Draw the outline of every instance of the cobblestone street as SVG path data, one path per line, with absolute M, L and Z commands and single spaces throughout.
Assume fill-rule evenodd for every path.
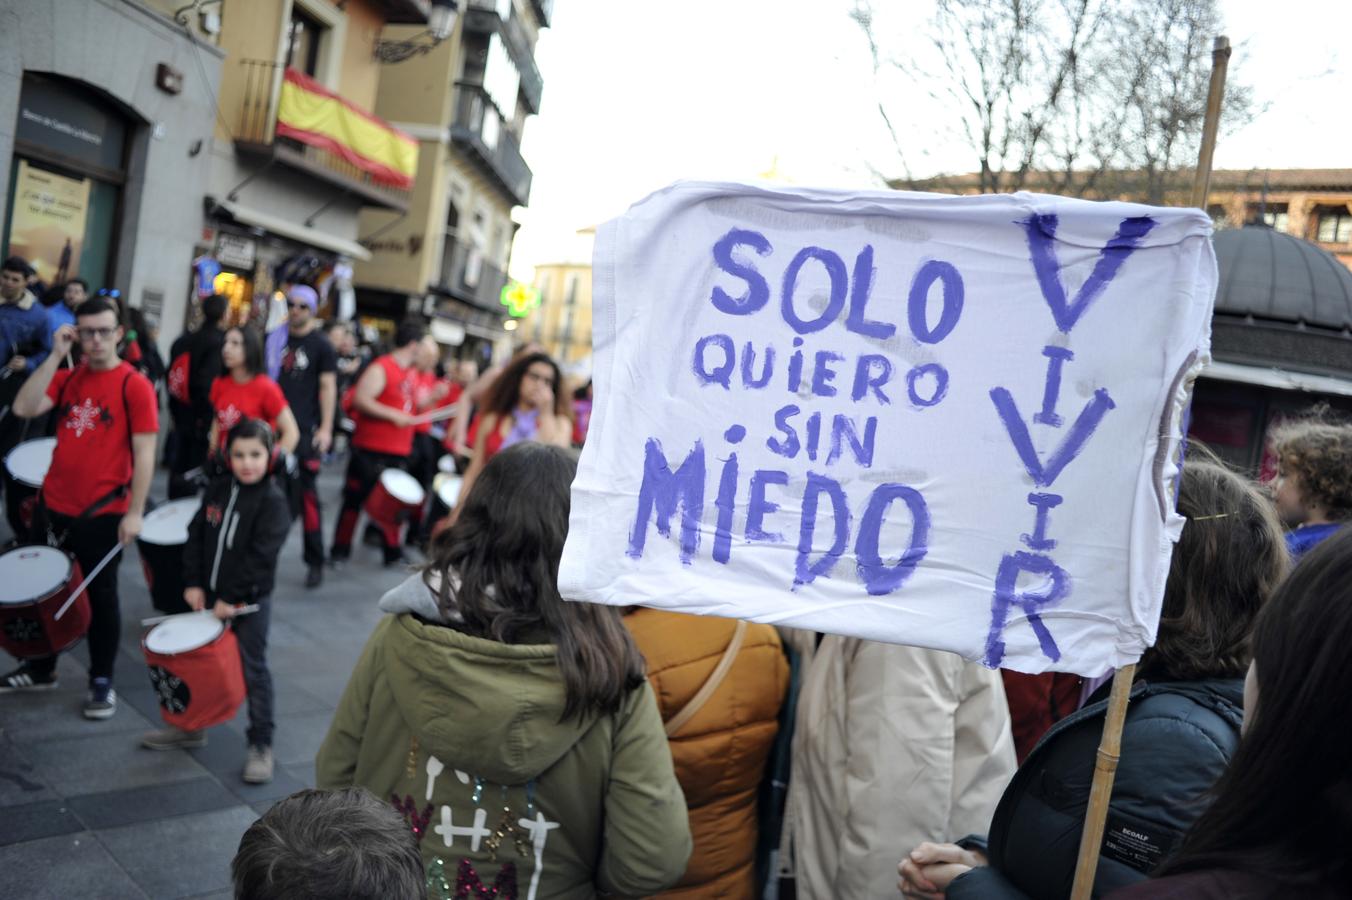
M 86 686 L 87 653 L 82 643 L 61 658 L 58 689 L 0 697 L 0 865 L 6 873 L 0 896 L 34 900 L 71 897 L 134 898 L 230 897 L 229 863 L 244 829 L 274 801 L 314 782 L 313 759 L 358 654 L 379 616 L 375 601 L 402 575 L 380 568 L 380 551 L 357 546 L 352 561 L 342 573 L 329 572 L 322 588 L 306 591 L 298 525 L 293 530 L 279 562 L 269 653 L 276 694 L 276 780 L 260 787 L 243 783 L 239 775 L 245 759 L 245 707 L 231 722 L 210 729 L 207 747 L 156 753 L 139 747 L 140 733 L 162 726 L 140 646 L 141 618 L 155 615 L 133 546 L 119 568 L 123 637 L 116 672 L 117 714 L 107 721 L 88 721 L 79 713 Z M 333 464 L 321 478 L 327 536 L 337 509 L 341 468 Z M 151 496 L 164 498 L 162 473 Z

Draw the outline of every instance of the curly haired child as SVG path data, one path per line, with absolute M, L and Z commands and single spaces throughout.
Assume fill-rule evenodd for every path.
M 1272 442 L 1278 463 L 1277 476 L 1273 485 L 1276 507 L 1285 524 L 1291 528 L 1287 540 L 1293 559 L 1297 559 L 1344 524 L 1352 514 L 1352 426 L 1315 421 L 1300 421 L 1280 426 L 1273 431 Z

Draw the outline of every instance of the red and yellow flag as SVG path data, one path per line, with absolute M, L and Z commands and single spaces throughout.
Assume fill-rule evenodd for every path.
M 417 167 L 419 147 L 415 139 L 330 91 L 303 73 L 287 68 L 284 74 L 278 106 L 276 134 L 333 152 L 370 175 L 375 182 L 407 190 L 412 187 Z

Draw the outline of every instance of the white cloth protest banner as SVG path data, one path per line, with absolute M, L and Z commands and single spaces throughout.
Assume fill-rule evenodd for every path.
M 1183 525 L 1172 500 L 1191 381 L 1207 359 L 1216 274 L 1208 218 L 1198 211 L 1072 200 L 1032 194 L 962 197 L 894 192 L 848 192 L 722 183 L 679 183 L 652 195 L 598 230 L 594 258 L 595 404 L 573 491 L 570 528 L 558 578 L 567 599 L 733 617 L 957 652 L 991 666 L 1095 675 L 1136 660 L 1154 640 L 1172 547 Z

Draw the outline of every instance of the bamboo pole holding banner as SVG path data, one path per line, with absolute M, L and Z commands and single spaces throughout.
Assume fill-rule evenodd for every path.
M 1199 152 L 1197 169 L 1192 189 L 1190 205 L 1204 210 L 1209 192 L 1212 164 L 1231 48 L 1228 37 L 1220 36 L 1214 40 L 1212 66 L 1202 141 Z
M 1090 900 L 1100 855 L 1115 775 L 1120 758 L 1122 733 L 1132 685 L 1137 667 L 1135 663 L 1119 668 L 1114 675 L 1086 813 L 1070 900 Z M 1214 41 L 1211 74 L 1202 140 L 1190 200 L 1191 207 L 1205 209 L 1231 47 L 1227 36 L 1218 36 Z

